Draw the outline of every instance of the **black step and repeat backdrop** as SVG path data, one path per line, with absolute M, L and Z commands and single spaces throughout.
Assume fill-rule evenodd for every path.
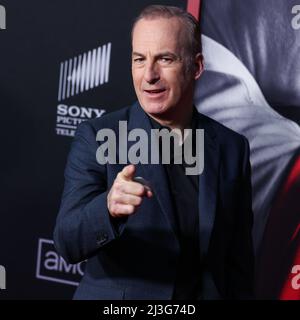
M 70 266 L 56 252 L 51 239 L 63 187 L 63 171 L 72 138 L 79 123 L 130 104 L 136 100 L 131 80 L 130 52 L 130 32 L 133 19 L 144 6 L 158 2 L 142 0 L 120 1 L 79 0 L 47 1 L 36 0 L 18 1 L 0 0 L 0 78 L 1 142 L 0 275 L 0 299 L 70 299 L 84 271 L 84 262 Z M 158 3 L 186 8 L 201 19 L 206 71 L 197 84 L 195 100 L 197 109 L 246 136 L 250 141 L 255 222 L 253 233 L 257 259 L 257 297 L 276 299 L 300 299 L 299 207 L 300 187 L 299 149 L 300 145 L 300 1 L 295 0 L 202 0 L 200 13 L 200 0 L 172 0 Z

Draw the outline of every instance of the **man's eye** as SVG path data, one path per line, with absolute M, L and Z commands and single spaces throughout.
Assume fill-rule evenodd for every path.
M 164 57 L 160 58 L 160 61 L 164 63 L 171 63 L 172 61 L 172 59 L 168 57 Z
M 142 58 L 134 58 L 134 62 L 137 63 L 142 63 L 144 59 Z

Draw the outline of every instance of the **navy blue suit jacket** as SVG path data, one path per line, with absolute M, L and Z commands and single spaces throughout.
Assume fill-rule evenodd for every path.
M 176 267 L 179 255 L 179 246 L 166 174 L 162 165 L 136 165 L 136 176 L 142 176 L 151 183 L 155 195 L 151 198 L 145 198 L 136 213 L 127 218 L 114 220 L 109 214 L 107 207 L 107 195 L 117 175 L 125 165 L 115 164 L 99 165 L 96 160 L 96 151 L 100 144 L 96 140 L 97 131 L 104 128 L 110 128 L 118 134 L 119 120 L 128 121 L 128 130 L 141 127 L 150 134 L 150 120 L 137 102 L 132 106 L 83 123 L 79 126 L 72 144 L 65 171 L 65 185 L 60 209 L 54 233 L 54 240 L 57 251 L 71 264 L 87 259 L 85 274 L 75 294 L 74 299 L 171 299 L 176 275 Z M 197 114 L 197 127 L 204 130 L 204 171 L 199 177 L 199 214 L 200 252 L 204 267 L 202 271 L 203 284 L 202 299 L 237 299 L 251 298 L 253 290 L 253 255 L 251 231 L 252 227 L 251 188 L 249 154 L 249 145 L 245 138 L 202 114 Z

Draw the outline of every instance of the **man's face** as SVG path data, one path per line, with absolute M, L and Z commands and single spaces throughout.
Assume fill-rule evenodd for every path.
M 138 21 L 133 31 L 132 44 L 132 74 L 134 86 L 138 99 L 142 107 L 147 113 L 157 117 L 170 113 L 175 114 L 192 103 L 195 75 L 195 71 L 187 72 L 186 67 L 186 60 L 184 56 L 185 35 L 182 22 L 176 18 L 167 19 L 165 18 L 157 18 L 150 20 L 142 19 Z

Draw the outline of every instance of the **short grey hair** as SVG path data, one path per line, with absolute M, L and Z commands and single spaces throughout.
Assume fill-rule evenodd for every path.
M 194 63 L 194 58 L 198 53 L 202 53 L 201 31 L 199 23 L 195 17 L 186 11 L 178 7 L 172 6 L 154 5 L 150 5 L 143 9 L 141 13 L 135 19 L 132 27 L 131 36 L 132 37 L 134 29 L 138 21 L 142 19 L 171 18 L 175 17 L 179 18 L 182 22 L 186 29 L 187 38 L 186 43 L 186 52 L 188 56 L 187 59 L 188 59 L 187 63 L 189 71 L 191 69 Z

